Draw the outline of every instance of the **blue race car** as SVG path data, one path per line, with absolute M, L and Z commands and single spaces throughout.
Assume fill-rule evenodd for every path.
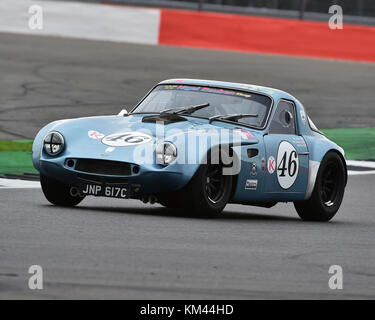
M 55 121 L 41 129 L 34 140 L 32 157 L 35 168 L 39 171 L 42 189 L 48 201 L 58 206 L 75 206 L 87 196 L 96 196 L 139 199 L 144 202 L 159 203 L 169 208 L 184 209 L 197 215 L 214 216 L 220 213 L 228 203 L 233 203 L 270 208 L 279 202 L 292 202 L 302 220 L 328 221 L 335 215 L 341 205 L 347 180 L 347 170 L 343 149 L 325 137 L 313 123 L 298 100 L 289 94 L 280 90 L 252 85 L 207 80 L 173 79 L 159 83 L 129 112 L 122 110 L 118 115 L 83 118 Z

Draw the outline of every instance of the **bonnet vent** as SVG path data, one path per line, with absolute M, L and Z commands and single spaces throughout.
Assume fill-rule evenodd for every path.
M 150 123 L 163 122 L 164 125 L 168 125 L 169 124 L 183 121 L 187 121 L 187 119 L 181 116 L 175 114 L 169 113 L 163 113 L 165 114 L 160 114 L 148 116 L 143 117 L 142 122 L 146 123 Z

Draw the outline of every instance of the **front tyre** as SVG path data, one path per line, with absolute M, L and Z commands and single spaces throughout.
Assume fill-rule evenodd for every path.
M 313 192 L 310 199 L 302 202 L 295 202 L 294 205 L 298 214 L 303 220 L 310 221 L 328 221 L 332 219 L 337 212 L 342 202 L 346 183 L 346 176 L 345 167 L 343 162 L 338 154 L 334 152 L 330 152 L 326 154 L 321 163 L 317 175 Z
M 84 198 L 84 196 L 72 196 L 70 193 L 70 186 L 62 183 L 46 176 L 40 174 L 40 179 L 42 190 L 47 200 L 51 203 L 58 206 L 72 207 L 80 203 Z
M 205 165 L 201 165 L 185 189 L 185 200 L 187 208 L 192 211 L 194 215 L 198 215 L 202 217 L 215 217 L 224 209 L 228 201 L 230 200 L 233 180 L 233 176 L 229 175 L 223 175 L 223 166 L 220 164 L 207 164 Z

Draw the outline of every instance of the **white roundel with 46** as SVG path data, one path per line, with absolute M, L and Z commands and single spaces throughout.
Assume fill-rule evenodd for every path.
M 117 147 L 130 146 L 144 143 L 148 142 L 152 140 L 152 136 L 149 135 L 141 132 L 133 131 L 126 131 L 128 132 L 123 132 L 112 134 L 106 136 L 102 139 L 102 143 L 109 146 L 113 147 Z
M 292 144 L 286 141 L 282 141 L 279 145 L 277 157 L 277 178 L 280 186 L 284 189 L 289 189 L 294 183 L 297 177 L 299 169 L 299 163 L 298 154 L 296 150 Z

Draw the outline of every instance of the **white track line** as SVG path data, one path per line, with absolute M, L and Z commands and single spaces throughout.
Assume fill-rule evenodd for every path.
M 375 162 L 371 161 L 361 161 L 351 160 L 347 160 L 346 162 L 348 166 L 365 167 L 370 168 L 374 168 L 375 170 Z
M 40 188 L 41 186 L 39 181 L 31 181 L 16 179 L 8 179 L 0 178 L 0 188 Z
M 351 160 L 347 160 L 346 162 L 348 166 L 360 167 L 365 168 L 374 168 L 374 170 L 359 171 L 349 170 L 348 169 L 348 174 L 349 176 L 360 175 L 368 175 L 375 174 L 375 162 L 369 161 L 361 161 Z
M 355 171 L 349 170 L 348 173 L 349 176 L 360 175 L 368 175 L 375 174 L 375 170 L 367 171 Z

